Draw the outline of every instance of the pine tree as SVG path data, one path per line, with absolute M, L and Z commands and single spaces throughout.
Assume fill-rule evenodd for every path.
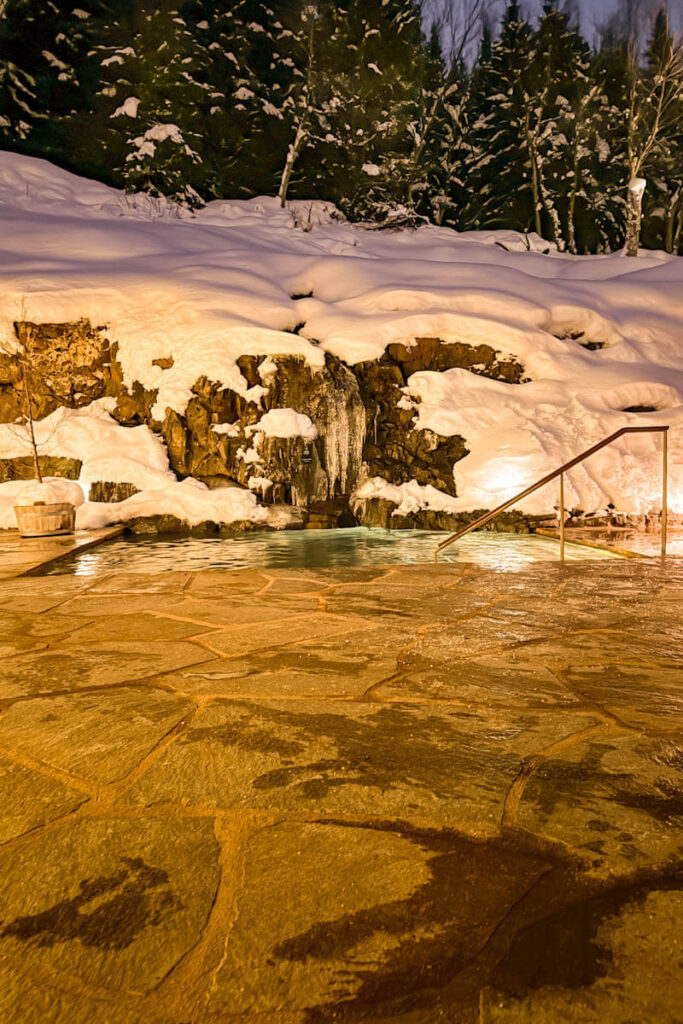
M 292 27 L 284 24 L 285 14 L 292 7 L 292 19 L 296 22 L 302 7 L 280 0 L 222 0 L 217 4 L 210 0 L 205 0 L 207 8 L 221 8 L 217 18 L 219 46 L 214 53 L 223 63 L 223 75 L 212 79 L 225 94 L 220 121 L 223 141 L 228 140 L 226 151 L 221 154 L 224 167 L 227 159 L 230 169 L 223 194 L 272 194 L 277 188 L 281 174 L 283 158 L 290 140 L 288 106 L 293 80 L 301 81 L 303 64 Z
M 325 114 L 328 128 L 326 161 L 334 194 L 350 217 L 396 223 L 396 217 L 411 219 L 412 213 L 406 207 L 411 181 L 411 157 L 422 98 L 421 91 L 426 62 L 427 48 L 422 30 L 419 10 L 411 0 L 345 0 L 337 9 L 337 26 L 327 50 Z
M 606 228 L 616 222 L 614 203 L 605 180 L 608 175 L 609 146 L 603 132 L 609 123 L 609 104 L 598 80 L 593 77 L 589 49 L 582 37 L 571 27 L 568 14 L 547 2 L 533 41 L 530 64 L 535 70 L 534 113 L 529 119 L 528 150 L 537 185 L 544 234 L 557 243 L 560 249 L 567 247 L 573 252 L 578 252 L 577 223 L 592 223 L 593 244 L 604 245 Z
M 104 0 L 84 0 L 81 6 L 56 0 L 8 0 L 0 12 L 0 145 L 73 164 L 65 139 L 65 120 L 86 106 L 92 87 L 93 64 L 89 54 L 93 25 L 102 9 Z
M 108 27 L 106 39 L 95 48 L 101 69 L 101 81 L 95 100 L 95 116 L 99 122 L 107 156 L 128 191 L 143 191 L 192 206 L 201 205 L 203 132 L 211 98 L 211 86 L 196 74 L 201 67 L 196 39 L 191 32 L 178 4 L 171 0 L 165 0 L 147 8 L 136 2 L 128 3 Z
M 533 115 L 533 89 L 530 79 L 529 56 L 532 46 L 532 28 L 521 17 L 518 3 L 511 1 L 506 10 L 500 36 L 493 45 L 490 59 L 480 64 L 473 77 L 471 107 L 471 150 L 467 172 L 467 200 L 459 218 L 462 227 L 512 227 L 524 230 L 535 228 L 540 234 L 542 229 L 537 187 L 533 181 L 527 143 L 527 122 Z

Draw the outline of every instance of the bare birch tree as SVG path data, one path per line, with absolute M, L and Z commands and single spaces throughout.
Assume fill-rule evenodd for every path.
M 644 71 L 640 65 L 637 41 L 631 40 L 628 50 L 628 104 L 626 112 L 626 152 L 628 180 L 627 193 L 625 255 L 635 257 L 639 251 L 642 219 L 642 202 L 646 184 L 645 175 L 651 162 L 666 145 L 671 135 L 680 130 L 680 119 L 683 106 L 683 43 L 674 40 L 667 30 L 667 44 L 657 56 L 654 66 Z
M 33 460 L 34 479 L 40 483 L 43 482 L 34 427 L 33 408 L 32 364 L 33 346 L 33 332 L 32 325 L 27 322 L 25 305 L 22 301 L 21 320 L 15 324 L 15 331 L 19 344 L 19 350 L 17 357 L 19 368 L 24 409 L 23 424 L 26 431 L 26 436 Z
M 315 73 L 316 51 L 316 30 L 319 14 L 317 7 L 311 3 L 302 9 L 301 31 L 305 44 L 305 69 L 299 82 L 295 82 L 292 92 L 287 100 L 294 112 L 292 120 L 293 136 L 289 144 L 280 179 L 278 198 L 282 207 L 285 207 L 290 183 L 294 166 L 302 150 L 308 142 L 315 119 Z

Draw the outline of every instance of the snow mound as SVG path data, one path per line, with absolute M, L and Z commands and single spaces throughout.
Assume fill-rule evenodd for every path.
M 161 421 L 169 408 L 182 414 L 200 375 L 245 395 L 250 389 L 236 362 L 241 355 L 299 357 L 316 369 L 329 351 L 351 365 L 380 357 L 389 344 L 429 338 L 487 346 L 522 363 L 528 383 L 516 385 L 489 380 L 464 370 L 413 374 L 403 397 L 415 408 L 416 428 L 463 436 L 470 453 L 455 467 L 458 509 L 487 508 L 624 425 L 670 424 L 670 498 L 672 509 L 683 512 L 683 259 L 662 253 L 578 257 L 562 254 L 538 237 L 505 231 L 459 233 L 432 225 L 409 231 L 368 231 L 341 221 L 330 204 L 296 202 L 283 210 L 275 198 L 213 202 L 195 214 L 145 196 L 132 196 L 74 176 L 41 160 L 0 152 L 0 349 L 14 347 L 13 322 L 22 315 L 39 323 L 87 319 L 107 326 L 108 336 L 116 342 L 125 382 L 158 390 L 154 416 Z M 70 417 L 50 443 L 50 452 L 84 459 L 84 479 L 124 479 L 193 516 L 185 503 L 192 486 L 177 488 L 161 441 L 145 428 L 120 429 L 102 407 Z M 628 512 L 658 505 L 660 456 L 655 435 L 628 436 L 575 471 L 567 482 L 568 502 L 587 509 L 611 502 Z M 231 516 L 235 495 L 201 499 L 219 515 Z M 520 506 L 530 512 L 547 511 L 553 500 L 541 492 Z M 239 514 L 258 515 L 255 495 L 245 491 Z M 0 457 L 10 457 L 7 435 L 0 430 Z
M 47 477 L 41 482 L 34 480 L 25 485 L 19 492 L 15 499 L 15 506 L 28 506 L 38 504 L 55 504 L 68 503 L 77 508 L 84 504 L 85 497 L 82 488 L 77 482 L 55 477 Z

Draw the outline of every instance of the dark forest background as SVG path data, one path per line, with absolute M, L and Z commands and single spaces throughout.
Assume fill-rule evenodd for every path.
M 429 221 L 464 229 L 510 228 L 536 232 L 569 252 L 604 252 L 639 244 L 683 253 L 683 59 L 663 7 L 646 28 L 633 29 L 633 0 L 625 0 L 591 47 L 581 35 L 570 4 L 545 3 L 541 14 L 528 19 L 515 1 L 493 22 L 483 1 L 454 5 L 443 19 L 430 23 L 417 0 L 270 0 L 69 0 L 0 0 L 0 147 L 47 158 L 71 170 L 132 191 L 142 190 L 196 207 L 213 198 L 245 198 L 260 194 L 333 200 L 350 218 L 392 227 Z

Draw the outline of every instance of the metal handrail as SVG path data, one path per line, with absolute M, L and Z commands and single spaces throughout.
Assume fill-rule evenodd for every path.
M 630 433 L 658 432 L 663 434 L 662 493 L 662 539 L 661 543 L 662 557 L 666 555 L 668 509 L 667 504 L 667 440 L 668 424 L 657 426 L 627 426 L 622 428 L 576 457 L 545 476 L 493 510 L 486 513 L 465 527 L 448 537 L 437 546 L 434 557 L 436 564 L 440 552 L 465 535 L 490 521 L 497 515 L 559 476 L 560 480 L 560 543 L 561 557 L 564 561 L 564 473 L 596 452 L 624 435 Z

